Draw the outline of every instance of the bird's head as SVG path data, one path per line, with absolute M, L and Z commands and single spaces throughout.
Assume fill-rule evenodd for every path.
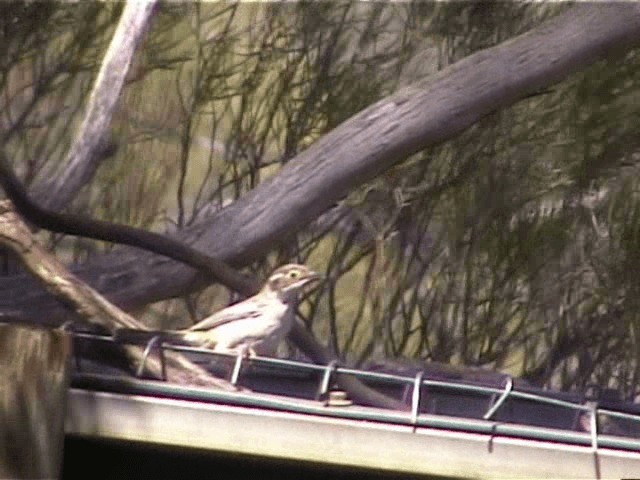
M 271 274 L 263 288 L 263 292 L 271 293 L 275 293 L 282 299 L 286 301 L 294 299 L 303 288 L 309 285 L 314 285 L 322 278 L 321 275 L 315 272 L 303 265 L 297 264 L 288 264 L 278 268 Z

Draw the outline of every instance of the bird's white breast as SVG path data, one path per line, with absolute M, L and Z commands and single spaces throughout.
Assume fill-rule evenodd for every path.
M 269 303 L 268 308 L 261 308 L 261 314 L 243 319 L 237 319 L 222 325 L 214 329 L 216 350 L 236 350 L 242 346 L 250 347 L 257 355 L 273 355 L 281 341 L 285 338 L 292 326 L 294 317 L 293 310 L 288 305 L 278 301 Z

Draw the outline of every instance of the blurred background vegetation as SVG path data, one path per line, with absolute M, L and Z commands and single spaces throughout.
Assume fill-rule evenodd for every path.
M 387 358 L 481 366 L 525 377 L 534 384 L 577 390 L 591 383 L 620 390 L 627 398 L 637 395 L 640 384 L 639 343 L 640 195 L 637 171 L 640 159 L 640 61 L 637 50 L 618 58 L 611 58 L 483 119 L 456 139 L 418 153 L 353 193 L 251 270 L 263 279 L 274 265 L 290 260 L 304 262 L 326 274 L 327 281 L 301 308 L 306 321 L 321 341 L 355 365 Z M 68 210 L 158 231 L 175 231 L 236 200 L 325 133 L 370 104 L 473 53 L 523 33 L 570 6 L 556 3 L 414 3 L 339 2 L 252 4 L 162 4 L 135 59 L 110 132 L 118 149 Z M 35 185 L 65 155 L 83 112 L 91 85 L 121 12 L 122 4 L 11 3 L 0 3 L 0 135 L 26 185 Z M 163 327 L 186 325 L 230 301 L 230 294 L 219 286 L 195 294 L 154 304 L 137 314 L 150 324 Z M 82 263 L 113 245 L 40 234 L 63 259 Z

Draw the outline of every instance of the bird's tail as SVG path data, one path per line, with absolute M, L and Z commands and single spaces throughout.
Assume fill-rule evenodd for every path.
M 179 331 L 171 330 L 144 330 L 124 328 L 119 328 L 114 334 L 114 342 L 119 343 L 141 345 L 147 345 L 152 339 L 157 338 L 163 341 L 167 341 L 177 343 L 184 343 L 184 333 Z

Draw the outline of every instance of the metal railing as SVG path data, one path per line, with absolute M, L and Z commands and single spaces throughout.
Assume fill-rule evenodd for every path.
M 404 386 L 412 391 L 407 411 L 371 409 L 326 408 L 331 406 L 327 400 L 314 406 L 286 398 L 279 399 L 244 393 L 210 390 L 139 380 L 112 380 L 120 385 L 129 386 L 137 393 L 168 395 L 172 397 L 214 402 L 221 401 L 264 408 L 332 416 L 338 417 L 425 427 L 453 429 L 495 435 L 501 435 L 591 446 L 594 452 L 603 447 L 640 451 L 640 439 L 601 434 L 598 429 L 598 416 L 606 416 L 640 424 L 640 415 L 608 409 L 600 408 L 596 402 L 578 403 L 515 389 L 513 379 L 507 375 L 504 388 L 425 378 L 424 372 L 420 371 L 414 376 L 409 376 L 341 367 L 336 361 L 324 366 L 293 360 L 254 356 L 249 359 L 242 355 L 168 343 L 155 336 L 146 346 L 137 373 L 138 377 L 142 376 L 146 362 L 152 352 L 157 351 L 162 365 L 162 380 L 166 382 L 166 365 L 163 353 L 168 350 L 177 352 L 235 359 L 230 378 L 231 384 L 238 385 L 241 378 L 242 369 L 246 362 L 263 366 L 273 366 L 299 373 L 312 372 L 320 374 L 320 382 L 317 390 L 316 401 L 327 397 L 336 374 L 351 375 L 359 379 Z M 516 399 L 565 408 L 579 415 L 587 415 L 589 422 L 585 432 L 537 427 L 492 420 L 509 399 Z M 459 392 L 468 392 L 489 396 L 489 406 L 481 419 L 441 417 L 420 411 L 420 405 L 429 389 L 434 387 Z M 92 341 L 115 343 L 113 337 L 86 333 L 70 332 L 74 338 Z M 79 375 L 89 379 L 93 376 L 83 374 L 82 358 L 75 356 L 75 364 Z M 109 377 L 99 376 L 102 383 L 109 382 Z

